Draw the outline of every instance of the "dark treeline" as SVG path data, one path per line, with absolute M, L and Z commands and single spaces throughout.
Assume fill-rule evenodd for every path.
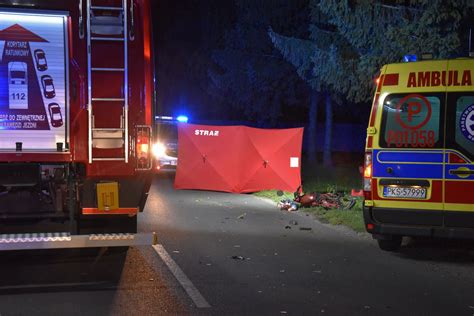
M 245 121 L 250 125 L 266 127 L 277 127 L 297 124 L 306 126 L 306 155 L 315 160 L 317 143 L 324 142 L 324 165 L 331 166 L 331 143 L 334 123 L 365 123 L 368 117 L 375 78 L 380 67 L 385 63 L 401 61 L 405 54 L 432 53 L 435 59 L 466 55 L 470 23 L 473 17 L 472 6 L 465 0 L 444 1 L 440 0 L 384 1 L 290 0 L 183 0 L 176 3 L 170 0 L 162 0 L 155 3 L 155 29 L 158 88 L 158 113 L 175 115 L 179 112 L 187 112 L 194 120 Z M 316 139 L 317 125 L 324 125 L 325 133 L 324 139 Z

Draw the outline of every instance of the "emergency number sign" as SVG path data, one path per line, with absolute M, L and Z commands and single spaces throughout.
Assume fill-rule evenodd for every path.
M 66 16 L 62 15 L 42 13 L 38 14 L 8 11 L 4 12 L 0 11 L 0 149 L 15 149 L 16 142 L 21 142 L 24 150 L 32 149 L 55 150 L 58 142 L 66 143 L 67 120 L 66 85 L 67 67 L 66 48 Z

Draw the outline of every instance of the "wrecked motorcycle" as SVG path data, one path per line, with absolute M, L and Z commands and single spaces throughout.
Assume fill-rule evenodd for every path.
M 322 207 L 326 209 L 337 209 L 348 210 L 353 208 L 357 201 L 353 198 L 346 198 L 343 193 L 331 193 L 333 192 L 323 193 L 314 192 L 308 193 L 303 193 L 300 185 L 295 192 L 293 200 L 289 199 L 285 199 L 279 202 L 278 206 L 281 210 L 296 211 L 300 207 Z

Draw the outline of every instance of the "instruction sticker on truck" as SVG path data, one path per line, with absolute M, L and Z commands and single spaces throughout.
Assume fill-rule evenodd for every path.
M 44 13 L 39 14 L 18 12 L 4 12 L 0 11 L 0 149 L 7 149 L 15 148 L 15 143 L 21 142 L 24 149 L 56 149 L 56 142 L 66 142 L 67 113 L 66 90 L 67 59 L 66 54 L 66 16 L 62 15 Z

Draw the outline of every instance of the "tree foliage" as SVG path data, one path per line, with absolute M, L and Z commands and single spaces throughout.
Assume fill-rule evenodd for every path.
M 326 120 L 324 154 L 324 165 L 331 165 L 330 157 L 333 113 L 332 101 L 336 99 L 349 101 L 337 103 L 349 104 L 366 102 L 370 100 L 373 88 L 373 80 L 381 66 L 387 63 L 400 61 L 404 54 L 430 52 L 437 58 L 447 58 L 460 48 L 459 29 L 462 21 L 472 13 L 468 8 L 465 0 L 444 1 L 440 0 L 404 0 L 381 1 L 359 0 L 355 1 L 343 0 L 310 0 L 310 12 L 311 20 L 308 38 L 285 35 L 269 29 L 269 35 L 273 43 L 285 58 L 294 66 L 296 73 L 308 83 L 314 91 L 324 92 Z
M 323 0 L 310 0 L 311 17 L 310 34 L 308 39 L 284 36 L 270 30 L 269 34 L 273 42 L 287 60 L 295 66 L 299 75 L 304 74 L 307 81 L 313 88 L 325 87 L 353 102 L 362 102 L 370 100 L 374 76 L 383 64 L 400 61 L 405 54 L 430 52 L 437 58 L 446 58 L 457 52 L 460 46 L 459 30 L 462 20 L 472 13 L 465 0 L 444 1 L 440 0 L 382 1 L 361 0 L 357 1 Z
M 236 0 L 237 14 L 237 19 L 233 27 L 225 35 L 223 48 L 214 50 L 212 57 L 215 66 L 209 70 L 208 74 L 211 81 L 211 93 L 225 104 L 229 104 L 239 113 L 241 118 L 249 119 L 259 124 L 273 124 L 280 118 L 283 108 L 296 105 L 302 93 L 304 86 L 293 70 L 277 51 L 268 37 L 267 31 L 270 26 L 274 27 L 281 32 L 301 34 L 301 30 L 306 31 L 303 25 L 301 5 L 307 0 L 290 1 L 278 0 L 271 2 L 263 0 Z

